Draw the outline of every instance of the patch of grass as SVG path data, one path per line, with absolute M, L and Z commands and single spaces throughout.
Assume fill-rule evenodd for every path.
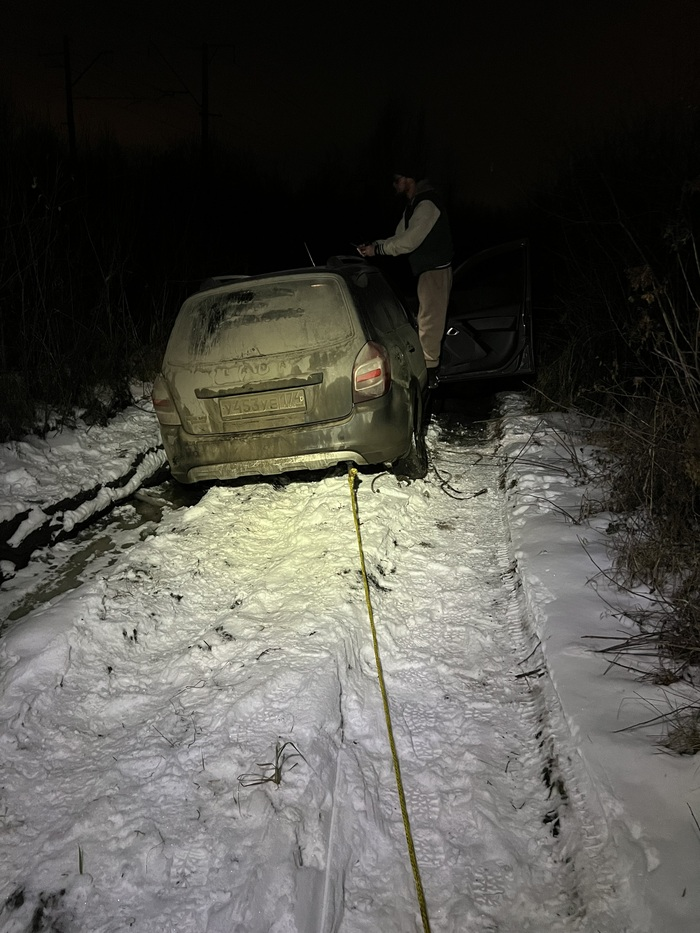
M 668 721 L 667 733 L 665 739 L 659 744 L 675 753 L 681 755 L 693 755 L 700 752 L 700 707 L 671 715 Z
M 257 763 L 257 767 L 262 769 L 262 773 L 246 773 L 239 775 L 238 782 L 241 787 L 249 787 L 269 783 L 273 783 L 279 787 L 286 766 L 289 771 L 298 765 L 296 761 L 287 767 L 288 763 L 291 759 L 299 757 L 305 760 L 303 755 L 294 743 L 288 740 L 283 743 L 277 741 L 275 748 L 274 760 L 270 762 Z M 294 751 L 287 751 L 290 747 Z
M 627 732 L 658 725 L 663 730 L 656 742 L 658 746 L 678 755 L 691 756 L 700 752 L 700 703 L 688 702 L 675 707 L 671 698 L 667 696 L 663 702 L 668 708 L 662 708 L 659 702 L 646 701 L 655 714 L 651 717 L 618 730 L 620 732 Z

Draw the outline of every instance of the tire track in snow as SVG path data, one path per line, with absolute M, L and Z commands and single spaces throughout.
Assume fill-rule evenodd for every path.
M 597 930 L 599 920 L 606 930 L 622 929 L 605 904 L 615 899 L 615 874 L 599 843 L 606 834 L 593 826 L 571 752 L 557 753 L 558 741 L 568 738 L 553 696 L 541 685 L 548 680 L 542 654 L 529 634 L 519 581 L 509 548 L 497 462 L 480 451 L 437 440 L 433 431 L 434 462 L 458 486 L 488 489 L 488 494 L 460 502 L 441 494 L 436 478 L 407 489 L 403 508 L 396 508 L 397 493 L 391 491 L 392 506 L 385 511 L 365 492 L 359 503 L 367 565 L 374 568 L 372 596 L 413 834 L 433 928 L 452 931 Z M 343 875 L 345 904 L 353 905 L 372 884 L 372 864 L 354 878 Z M 322 932 L 372 929 L 356 909 Z M 412 929 L 409 904 L 401 905 L 386 930 Z M 387 775 L 375 764 L 376 783 L 364 791 L 387 799 Z M 393 805 L 395 859 L 408 860 Z M 457 554 L 463 570 L 458 579 L 450 578 Z M 452 547 L 451 560 L 440 560 L 440 545 Z M 382 896 L 375 890 L 372 900 L 375 911 Z M 382 749 L 365 749 L 368 756 L 381 755 Z M 406 895 L 405 880 L 397 886 Z

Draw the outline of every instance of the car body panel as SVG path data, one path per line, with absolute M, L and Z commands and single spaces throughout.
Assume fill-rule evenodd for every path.
M 418 382 L 423 390 L 427 384 L 427 372 L 418 334 L 403 305 L 383 277 L 367 270 L 359 270 L 350 280 L 352 297 L 379 341 L 383 342 L 390 354 L 393 380 L 406 389 L 414 382 Z
M 189 297 L 184 304 L 176 320 L 165 354 L 163 372 L 180 414 L 184 430 L 195 435 L 248 431 L 345 418 L 353 407 L 346 359 L 353 359 L 367 340 L 354 318 L 344 282 L 336 276 L 312 273 L 237 282 Z
M 411 411 L 401 393 L 390 391 L 385 397 L 361 404 L 351 416 L 339 422 L 320 425 L 297 425 L 289 428 L 202 436 L 190 435 L 180 427 L 161 425 L 161 433 L 173 476 L 181 482 L 233 479 L 242 476 L 276 474 L 293 470 L 326 468 L 342 462 L 353 462 L 359 465 L 393 462 L 406 453 L 411 433 Z
M 174 325 L 154 392 L 164 445 L 174 478 L 187 482 L 319 468 L 348 460 L 360 464 L 391 463 L 405 455 L 412 444 L 418 400 L 426 390 L 427 376 L 418 338 L 402 305 L 377 270 L 356 261 L 338 259 L 332 266 L 252 277 L 220 277 L 185 301 Z M 379 348 L 391 375 L 380 397 L 359 398 L 353 384 L 354 367 L 361 350 Z
M 476 254 L 454 270 L 453 283 L 448 310 L 439 373 L 440 382 L 453 382 L 509 375 L 524 375 L 534 372 L 529 242 L 522 238 Z

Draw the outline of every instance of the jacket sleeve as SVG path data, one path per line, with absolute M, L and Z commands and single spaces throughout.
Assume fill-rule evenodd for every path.
M 407 227 L 404 228 L 403 220 L 400 221 L 394 236 L 381 240 L 377 240 L 375 244 L 376 250 L 380 255 L 399 256 L 413 252 L 424 240 L 437 221 L 441 212 L 434 202 L 427 199 L 419 202 L 412 215 Z

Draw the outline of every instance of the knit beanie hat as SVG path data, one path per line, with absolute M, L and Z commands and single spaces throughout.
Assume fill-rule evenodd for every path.
M 409 159 L 405 160 L 398 160 L 395 164 L 397 167 L 394 173 L 396 175 L 414 179 L 417 182 L 425 178 L 425 173 L 420 164 L 414 160 Z

